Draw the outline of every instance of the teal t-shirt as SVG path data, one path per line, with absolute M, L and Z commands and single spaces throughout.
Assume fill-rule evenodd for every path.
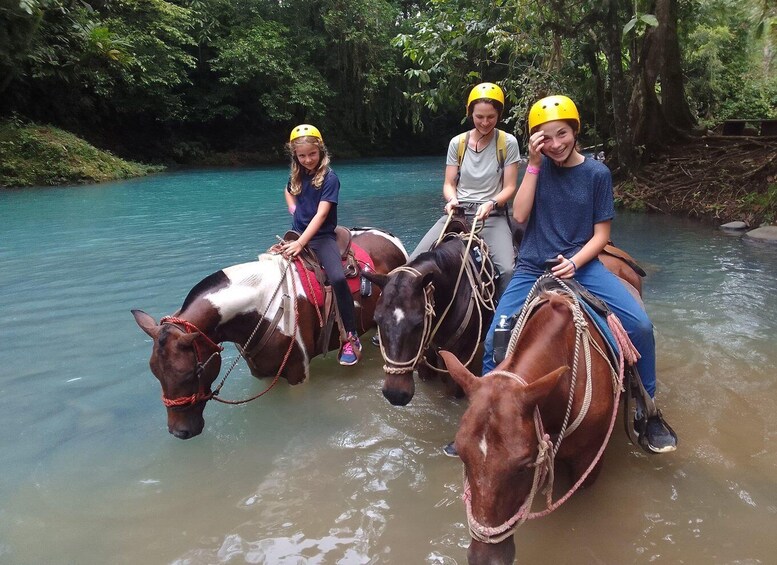
M 544 156 L 538 179 L 534 202 L 520 248 L 517 270 L 541 275 L 545 268 L 546 260 L 555 258 L 559 254 L 569 258 L 579 251 L 593 236 L 594 224 L 615 218 L 611 172 L 603 163 L 587 158 L 578 166 L 567 168 L 557 166 L 548 158 Z

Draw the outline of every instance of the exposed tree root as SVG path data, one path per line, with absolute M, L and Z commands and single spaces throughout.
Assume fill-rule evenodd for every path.
M 742 220 L 753 226 L 777 221 L 777 137 L 740 137 L 704 136 L 672 147 L 639 170 L 636 174 L 618 183 L 615 189 L 616 198 L 627 208 L 646 209 L 662 213 L 682 214 L 699 218 L 720 221 Z

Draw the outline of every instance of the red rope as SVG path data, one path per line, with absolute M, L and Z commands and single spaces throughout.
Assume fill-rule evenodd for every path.
M 160 324 L 168 323 L 177 324 L 183 326 L 187 334 L 195 333 L 199 333 L 214 350 L 223 351 L 223 347 L 216 343 L 192 323 L 182 318 L 170 316 L 166 316 L 160 320 Z

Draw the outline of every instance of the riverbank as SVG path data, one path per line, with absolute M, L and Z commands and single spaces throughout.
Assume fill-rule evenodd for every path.
M 664 154 L 645 166 L 635 175 L 617 184 L 615 190 L 616 200 L 626 208 L 639 211 L 649 211 L 690 217 L 722 223 L 741 220 L 751 227 L 775 223 L 777 219 L 777 137 L 739 137 L 705 136 L 689 140 L 683 144 L 667 148 Z
M 73 134 L 55 127 L 7 121 L 0 123 L 0 187 L 7 188 L 39 186 L 54 186 L 68 184 L 87 184 L 138 177 L 164 170 L 163 166 L 155 166 L 124 160 L 106 151 L 100 150 Z
M 686 216 L 718 223 L 741 221 L 750 227 L 777 223 L 777 137 L 739 137 L 705 136 L 668 148 L 664 154 L 645 166 L 635 175 L 616 184 L 615 193 L 617 205 L 632 210 Z M 54 127 L 20 123 L 12 120 L 0 123 L 0 187 L 52 186 L 66 184 L 84 184 L 131 178 L 161 171 L 165 168 L 128 161 L 96 148 L 75 135 Z M 204 154 L 197 160 L 199 166 L 231 167 L 283 162 L 286 158 L 277 150 L 269 152 L 239 152 Z

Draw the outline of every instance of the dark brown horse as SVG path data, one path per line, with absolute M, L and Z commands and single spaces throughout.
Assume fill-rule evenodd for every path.
M 221 368 L 221 342 L 230 341 L 239 345 L 254 377 L 282 376 L 291 384 L 297 384 L 307 379 L 310 359 L 339 345 L 336 330 L 328 344 L 321 343 L 321 317 L 316 307 L 306 296 L 300 274 L 282 255 L 265 253 L 257 261 L 232 266 L 214 273 L 197 284 L 189 293 L 179 311 L 157 323 L 151 316 L 139 310 L 132 310 L 136 322 L 153 340 L 150 368 L 161 384 L 163 401 L 166 406 L 169 432 L 179 438 L 188 439 L 201 433 L 204 426 L 203 412 L 206 402 L 213 397 L 212 386 Z M 398 239 L 380 230 L 365 228 L 354 232 L 353 242 L 368 253 L 377 273 L 387 273 L 405 262 L 407 254 Z M 360 334 L 374 326 L 373 314 L 380 292 L 374 291 L 368 297 L 357 291 L 354 296 Z
M 621 367 L 613 368 L 607 356 L 607 347 L 601 335 L 577 302 L 565 293 L 541 291 L 526 301 L 531 313 L 520 326 L 520 332 L 514 333 L 507 357 L 494 371 L 480 378 L 469 372 L 453 354 L 441 352 L 453 379 L 462 386 L 469 402 L 455 439 L 456 448 L 465 466 L 465 501 L 472 540 L 468 553 L 469 564 L 512 564 L 515 557 L 514 531 L 526 519 L 550 512 L 578 488 L 593 483 L 601 470 L 601 455 L 611 434 L 620 386 Z M 560 500 L 552 501 L 552 477 L 562 464 L 570 471 L 573 487 Z M 543 512 L 532 514 L 532 503 L 539 491 L 549 483 L 551 492 L 546 499 L 547 507 Z
M 425 380 L 435 374 L 433 367 L 442 366 L 437 361 L 437 350 L 446 349 L 465 361 L 472 372 L 480 374 L 481 355 L 471 356 L 477 349 L 490 322 L 492 314 L 472 291 L 472 286 L 465 279 L 456 291 L 455 301 L 438 331 L 429 339 L 423 340 L 423 328 L 432 329 L 451 300 L 457 275 L 460 269 L 464 238 L 458 241 L 445 241 L 435 250 L 420 255 L 405 267 L 387 276 L 373 276 L 369 278 L 384 289 L 375 314 L 382 342 L 385 376 L 382 392 L 392 405 L 405 406 L 412 400 L 415 389 L 413 369 L 417 369 L 420 377 Z M 599 256 L 600 262 L 630 287 L 637 299 L 641 293 L 643 271 L 627 253 L 609 244 Z M 443 374 L 449 393 L 459 395 L 460 389 Z M 481 318 L 487 321 L 484 328 L 478 329 Z M 430 313 L 427 308 L 430 303 L 435 309 Z M 426 352 L 423 358 L 418 355 L 422 349 Z M 432 327 L 427 325 L 431 314 Z M 430 287 L 434 294 L 428 294 Z
M 413 371 L 417 369 L 422 380 L 439 373 L 452 394 L 461 394 L 459 387 L 449 378 L 437 356 L 437 351 L 444 348 L 461 358 L 473 370 L 479 373 L 482 354 L 478 347 L 490 324 L 493 314 L 493 268 L 490 261 L 481 259 L 488 255 L 484 243 L 475 236 L 449 234 L 440 244 L 387 275 L 365 275 L 383 289 L 375 312 L 384 362 L 385 379 L 382 392 L 392 405 L 404 406 L 409 403 L 414 393 Z

